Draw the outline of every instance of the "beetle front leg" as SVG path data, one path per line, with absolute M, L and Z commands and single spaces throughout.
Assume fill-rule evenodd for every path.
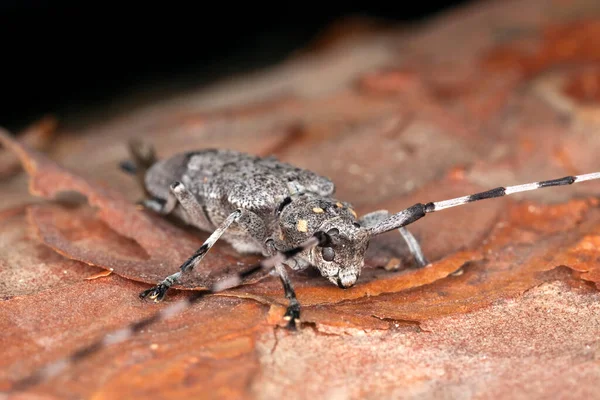
M 284 320 L 288 321 L 287 328 L 291 330 L 296 330 L 297 324 L 301 323 L 300 322 L 300 304 L 297 298 L 290 279 L 287 273 L 285 265 L 283 263 L 279 263 L 275 266 L 275 270 L 278 274 L 282 283 L 284 289 L 285 295 L 289 302 L 288 306 L 284 315 Z
M 296 330 L 297 324 L 300 324 L 300 304 L 297 298 L 290 279 L 284 264 L 280 262 L 275 265 L 275 270 L 279 277 L 284 289 L 285 296 L 289 303 L 283 318 L 288 322 L 286 327 L 291 330 Z M 269 239 L 266 244 L 267 253 L 274 256 L 278 251 L 273 240 Z

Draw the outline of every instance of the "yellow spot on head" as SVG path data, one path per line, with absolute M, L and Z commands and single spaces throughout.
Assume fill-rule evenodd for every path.
M 301 232 L 307 232 L 307 221 L 305 220 L 298 220 L 297 223 L 297 230 Z
M 338 208 L 343 208 L 343 204 L 341 202 L 337 202 L 336 205 Z
M 355 219 L 356 217 L 357 219 L 357 214 L 353 209 L 349 208 L 350 214 L 351 212 Z
M 315 213 L 318 213 L 319 214 L 324 212 L 325 211 L 321 208 L 319 207 L 315 207 L 311 210 Z

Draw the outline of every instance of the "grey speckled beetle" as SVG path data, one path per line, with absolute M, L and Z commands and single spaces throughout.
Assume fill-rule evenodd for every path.
M 330 180 L 313 172 L 295 167 L 272 158 L 262 158 L 234 151 L 210 149 L 179 154 L 161 161 L 152 160 L 153 151 L 139 142 L 131 147 L 136 165 L 124 164 L 125 170 L 138 173 L 148 198 L 140 203 L 161 215 L 172 214 L 186 223 L 213 233 L 195 254 L 190 257 L 177 272 L 167 277 L 156 286 L 141 293 L 141 297 L 161 301 L 169 288 L 195 267 L 218 239 L 227 240 L 239 253 L 259 253 L 266 257 L 272 257 L 302 246 L 302 251 L 275 263 L 272 268 L 279 275 L 290 303 L 284 318 L 289 321 L 288 327 L 295 328 L 301 309 L 284 266 L 297 270 L 313 266 L 328 280 L 341 288 L 348 288 L 354 285 L 360 276 L 372 229 L 390 215 L 385 211 L 378 211 L 358 218 L 351 205 L 333 197 L 335 186 Z M 416 240 L 406 229 L 402 228 L 401 233 L 420 266 L 428 264 Z M 216 284 L 214 290 L 221 290 L 240 283 L 242 276 L 224 278 Z M 310 246 L 304 244 L 318 232 L 325 242 Z
M 268 258 L 256 268 L 218 281 L 211 290 L 218 291 L 240 284 L 247 275 L 262 269 L 274 270 L 281 279 L 289 305 L 284 317 L 288 322 L 288 328 L 295 328 L 300 316 L 300 307 L 285 267 L 297 270 L 313 266 L 327 279 L 341 288 L 349 288 L 357 282 L 364 264 L 364 258 L 370 238 L 397 228 L 418 266 L 422 267 L 428 264 L 418 242 L 405 226 L 432 212 L 476 201 L 545 187 L 563 185 L 599 178 L 600 174 L 596 173 L 514 186 L 496 188 L 485 192 L 439 202 L 419 203 L 394 215 L 385 210 L 374 211 L 359 218 L 350 204 L 334 198 L 335 187 L 332 181 L 313 172 L 281 162 L 272 157 L 264 158 L 229 150 L 210 149 L 178 154 L 164 160 L 156 161 L 152 147 L 134 141 L 129 148 L 135 162 L 122 165 L 124 170 L 137 173 L 148 196 L 142 203 L 145 207 L 163 215 L 172 213 L 186 223 L 213 233 L 196 252 L 180 266 L 180 270 L 169 276 L 155 286 L 141 293 L 140 297 L 161 301 L 170 287 L 197 265 L 218 239 L 227 240 L 239 253 L 258 253 Z

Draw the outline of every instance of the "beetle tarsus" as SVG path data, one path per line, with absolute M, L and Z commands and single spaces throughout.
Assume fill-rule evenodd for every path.
M 169 288 L 170 287 L 164 284 L 165 283 L 161 283 L 157 285 L 140 293 L 139 296 L 142 300 L 147 298 L 156 302 L 159 302 L 163 300 Z

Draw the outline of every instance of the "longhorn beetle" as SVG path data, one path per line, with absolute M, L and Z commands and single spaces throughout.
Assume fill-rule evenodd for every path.
M 430 213 L 480 200 L 489 199 L 542 188 L 566 185 L 600 178 L 600 172 L 492 189 L 484 192 L 442 201 L 416 204 L 393 215 L 384 210 L 375 211 L 358 218 L 350 204 L 334 198 L 335 185 L 330 180 L 313 172 L 281 162 L 272 157 L 263 158 L 229 150 L 212 149 L 183 153 L 158 161 L 151 146 L 135 140 L 129 147 L 132 159 L 121 164 L 122 170 L 137 175 L 147 196 L 139 204 L 162 215 L 173 214 L 187 224 L 212 233 L 199 249 L 182 264 L 179 269 L 154 286 L 140 293 L 141 299 L 163 300 L 169 288 L 194 269 L 218 239 L 223 239 L 241 253 L 261 253 L 265 258 L 259 263 L 242 272 L 217 281 L 209 290 L 197 293 L 129 326 L 112 332 L 65 358 L 45 366 L 15 384 L 13 388 L 24 388 L 56 375 L 69 366 L 111 344 L 125 341 L 149 325 L 168 318 L 188 308 L 207 293 L 213 293 L 237 286 L 247 277 L 259 271 L 274 271 L 279 277 L 289 303 L 284 318 L 289 329 L 295 329 L 300 317 L 300 306 L 285 266 L 298 270 L 314 265 L 327 280 L 343 289 L 353 286 L 359 278 L 370 238 L 397 229 L 419 267 L 429 264 L 416 239 L 405 227 Z

